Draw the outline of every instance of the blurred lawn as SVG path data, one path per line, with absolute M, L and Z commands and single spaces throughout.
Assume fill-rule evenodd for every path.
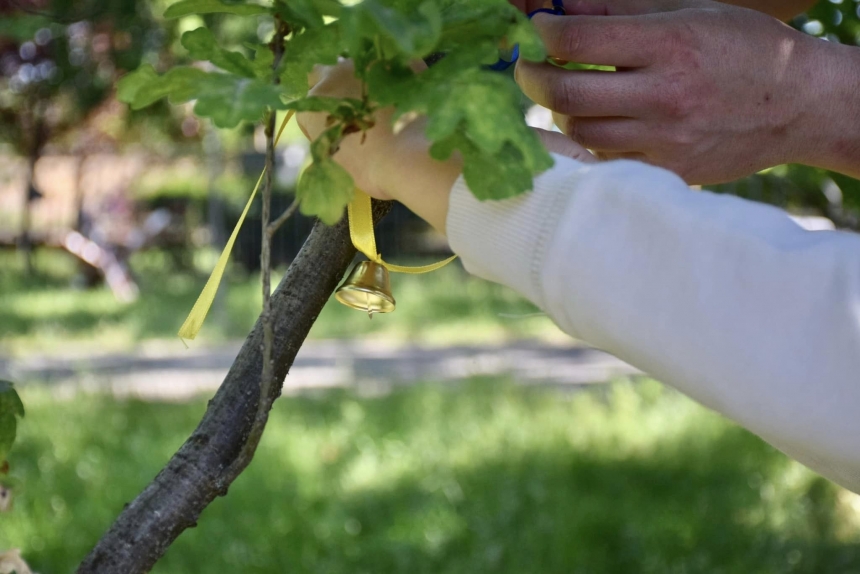
M 381 397 L 361 398 L 344 391 L 279 399 L 257 455 L 247 472 L 202 515 L 198 527 L 183 534 L 154 571 L 161 574 L 226 573 L 551 573 L 686 574 L 855 573 L 860 571 L 859 500 L 808 472 L 751 435 L 656 383 L 618 384 L 578 393 L 512 386 L 502 381 L 474 381 L 455 386 L 418 386 Z M 114 516 L 152 477 L 193 428 L 206 406 L 203 400 L 182 406 L 118 401 L 102 396 L 53 399 L 46 388 L 28 387 L 23 397 L 29 411 L 10 461 L 17 499 L 12 513 L 0 516 L 0 548 L 21 547 L 34 568 L 43 574 L 71 572 Z
M 154 251 L 137 254 L 131 260 L 140 285 L 141 297 L 132 304 L 120 304 L 105 286 L 90 290 L 73 289 L 71 283 L 76 271 L 76 261 L 60 251 L 38 250 L 35 260 L 39 275 L 31 280 L 23 276 L 21 262 L 14 253 L 0 251 L 0 340 L 6 352 L 21 353 L 66 347 L 75 350 L 124 350 L 154 339 L 167 339 L 176 344 L 176 334 L 204 284 L 218 254 L 200 251 L 195 254 L 195 273 L 177 271 L 165 253 Z M 558 338 L 563 336 L 546 317 L 503 318 L 499 315 L 522 315 L 535 312 L 536 308 L 510 290 L 470 276 L 455 263 L 439 271 L 421 276 L 394 274 L 392 281 L 399 308 L 395 314 L 376 316 L 371 322 L 365 315 L 331 301 L 320 316 L 311 334 L 312 338 L 378 337 L 415 340 L 430 344 L 441 343 L 495 342 L 516 337 Z M 198 340 L 203 343 L 245 337 L 259 314 L 261 299 L 258 275 L 246 276 L 234 271 L 226 279 Z

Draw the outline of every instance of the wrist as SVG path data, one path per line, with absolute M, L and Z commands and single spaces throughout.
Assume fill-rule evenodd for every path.
M 804 110 L 802 127 L 798 132 L 797 157 L 790 158 L 792 162 L 828 169 L 860 177 L 860 76 L 857 72 L 860 68 L 860 49 L 815 38 L 808 37 L 801 80 L 806 89 L 800 103 Z

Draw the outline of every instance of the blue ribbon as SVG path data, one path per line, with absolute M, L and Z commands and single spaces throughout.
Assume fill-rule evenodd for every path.
M 519 46 L 515 44 L 511 56 L 511 60 L 507 60 L 500 58 L 495 64 L 488 66 L 488 69 L 496 71 L 502 71 L 506 70 L 518 60 L 519 56 Z M 546 13 L 556 15 L 565 15 L 566 13 L 563 6 L 563 0 L 552 0 L 552 8 L 542 8 L 535 10 L 528 14 L 528 18 L 530 19 L 535 15 L 539 13 Z

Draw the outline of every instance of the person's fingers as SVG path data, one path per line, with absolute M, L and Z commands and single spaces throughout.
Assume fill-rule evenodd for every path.
M 581 0 L 565 1 L 564 6 L 566 15 L 581 15 L 602 16 L 610 14 L 610 5 L 602 1 Z
M 563 4 L 566 14 L 571 15 L 575 14 L 586 15 L 605 15 L 609 14 L 609 4 L 604 0 L 565 0 Z M 550 0 L 509 0 L 511 4 L 523 12 L 529 14 L 538 9 L 550 9 L 553 5 Z
M 544 42 L 550 56 L 566 61 L 588 64 L 627 67 L 633 68 L 647 66 L 655 61 L 664 33 L 659 20 L 649 15 L 643 16 L 619 16 L 615 17 L 595 16 L 558 16 L 547 14 L 537 14 L 532 20 Z
M 509 0 L 512 5 L 513 5 L 521 11 L 527 14 L 541 8 L 548 8 L 552 5 L 550 0 Z
M 648 134 L 644 133 L 644 127 L 642 123 L 630 118 L 609 117 L 593 118 L 577 117 L 555 120 L 563 122 L 558 126 L 568 138 L 593 151 L 600 152 L 614 152 L 618 153 L 639 152 L 646 149 Z
M 532 101 L 551 110 L 573 116 L 595 117 L 604 116 L 635 116 L 645 109 L 646 95 L 645 83 L 633 72 L 611 72 L 592 70 L 568 70 L 544 63 L 534 63 L 521 60 L 517 63 L 516 79 L 523 91 Z
M 561 133 L 545 130 L 538 128 L 532 128 L 540 138 L 543 144 L 548 151 L 587 163 L 593 163 L 598 160 L 586 149 Z
M 603 15 L 612 16 L 649 14 L 674 11 L 682 9 L 708 5 L 711 0 L 626 0 L 622 2 L 615 0 L 566 0 L 564 4 L 566 15 Z

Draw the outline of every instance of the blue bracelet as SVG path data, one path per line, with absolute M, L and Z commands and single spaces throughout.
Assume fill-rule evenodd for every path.
M 565 15 L 566 13 L 563 6 L 563 0 L 552 0 L 552 8 L 542 8 L 535 10 L 528 14 L 528 18 L 530 19 L 535 15 L 539 13 L 546 13 L 556 15 Z M 490 69 L 496 71 L 502 71 L 506 70 L 518 60 L 519 56 L 519 46 L 515 45 L 513 49 L 510 62 L 501 58 L 494 64 L 487 67 Z

